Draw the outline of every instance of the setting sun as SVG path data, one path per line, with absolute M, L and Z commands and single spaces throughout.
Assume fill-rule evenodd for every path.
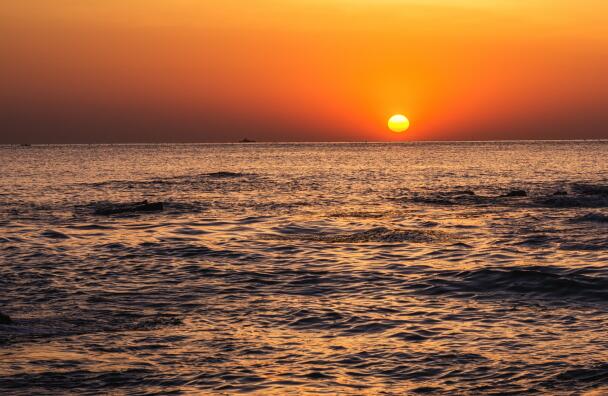
M 409 129 L 410 125 L 410 122 L 406 116 L 399 114 L 398 114 L 391 116 L 388 122 L 388 126 L 391 131 L 399 133 L 403 132 Z

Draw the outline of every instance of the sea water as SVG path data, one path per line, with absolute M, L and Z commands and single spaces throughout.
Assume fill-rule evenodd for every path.
M 580 142 L 505 142 L 366 144 L 257 144 L 0 146 L 0 311 L 13 319 L 0 327 L 0 390 L 2 394 L 184 394 L 215 393 L 368 395 L 548 393 L 553 395 L 608 391 L 608 141 Z M 96 208 L 143 201 L 164 203 L 164 211 L 96 214 Z

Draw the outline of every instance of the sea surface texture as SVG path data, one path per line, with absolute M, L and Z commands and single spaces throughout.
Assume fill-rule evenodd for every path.
M 373 395 L 433 394 L 442 395 L 503 395 L 507 394 L 608 395 L 608 142 L 423 143 L 411 144 L 303 144 L 0 146 L 0 311 L 12 318 L 0 324 L 0 393 L 4 395 L 142 395 L 146 394 Z

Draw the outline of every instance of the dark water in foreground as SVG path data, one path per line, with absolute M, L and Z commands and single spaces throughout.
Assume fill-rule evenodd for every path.
M 403 394 L 608 394 L 608 142 L 531 142 L 523 143 L 215 145 L 0 147 L 0 310 L 13 318 L 14 324 L 0 325 L 0 394 L 194 394 L 205 393 L 398 395 Z M 164 212 L 100 216 L 93 213 L 103 200 L 114 203 L 145 200 L 166 202 Z

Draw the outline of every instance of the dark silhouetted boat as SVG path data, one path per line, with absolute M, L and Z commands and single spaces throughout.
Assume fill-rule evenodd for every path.
M 241 140 L 240 139 L 239 143 L 253 143 L 257 142 L 255 140 L 251 140 L 247 138 L 245 138 Z

